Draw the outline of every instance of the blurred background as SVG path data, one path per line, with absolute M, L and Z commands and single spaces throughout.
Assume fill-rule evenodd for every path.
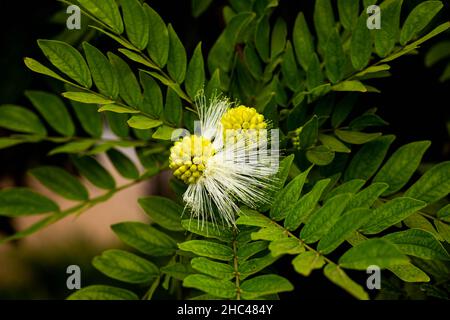
M 116 222 L 128 220 L 146 221 L 146 216 L 137 204 L 136 199 L 143 195 L 168 193 L 167 186 L 168 174 L 163 174 L 122 192 L 106 203 L 89 210 L 78 217 L 69 217 L 23 240 L 0 246 L 0 299 L 64 299 L 70 292 L 66 287 L 66 267 L 73 264 L 80 265 L 82 272 L 82 286 L 94 283 L 108 284 L 111 280 L 94 270 L 90 263 L 91 259 L 105 249 L 120 246 L 109 226 Z M 378 107 L 380 116 L 391 124 L 384 132 L 395 134 L 397 139 L 393 148 L 405 143 L 417 140 L 432 140 L 432 145 L 425 157 L 426 164 L 450 159 L 449 133 L 450 129 L 450 80 L 442 76 L 445 68 L 450 63 L 450 49 L 447 58 L 435 63 L 426 62 L 426 53 L 438 43 L 444 41 L 450 42 L 450 36 L 448 32 L 426 43 L 417 55 L 411 55 L 395 61 L 392 65 L 392 77 L 378 80 L 373 83 L 383 93 L 366 95 L 358 102 L 368 108 Z M 82 30 L 69 31 L 65 27 L 66 7 L 54 0 L 26 1 L 0 1 L 0 71 L 0 104 L 15 104 L 28 106 L 29 102 L 23 95 L 24 90 L 40 90 L 57 92 L 59 85 L 48 78 L 31 73 L 23 64 L 23 57 L 33 57 L 45 61 L 36 43 L 37 39 L 60 39 L 77 46 L 83 41 L 89 41 L 104 51 L 115 51 L 115 44 L 104 37 L 99 37 L 87 27 L 87 21 L 82 17 Z M 224 23 L 221 12 L 228 1 L 213 0 L 211 5 L 198 19 L 191 15 L 191 2 L 186 0 L 154 0 L 148 2 L 165 20 L 173 25 L 190 55 L 199 41 L 203 43 L 204 57 L 222 30 Z M 63 208 L 71 204 L 43 188 L 26 173 L 28 169 L 44 164 L 68 166 L 66 156 L 45 157 L 52 145 L 40 144 L 25 144 L 0 151 L 0 188 L 27 185 L 57 200 Z M 303 11 L 306 17 L 312 17 L 314 1 L 281 1 L 274 15 L 281 15 L 291 27 L 298 12 Z M 343 292 L 321 279 L 312 277 L 304 280 L 304 288 L 308 289 L 309 298 L 342 298 Z M 7 236 L 35 222 L 32 217 L 11 220 L 0 217 L 0 236 Z M 444 1 L 446 6 L 436 20 L 450 19 L 449 1 Z M 420 1 L 404 0 L 404 12 L 410 12 Z M 104 165 L 114 173 L 111 165 L 104 159 L 100 159 Z M 92 186 L 90 192 L 94 195 L 100 192 Z M 115 177 L 119 185 L 123 182 L 117 173 Z M 0 130 L 0 136 L 5 136 L 8 132 Z

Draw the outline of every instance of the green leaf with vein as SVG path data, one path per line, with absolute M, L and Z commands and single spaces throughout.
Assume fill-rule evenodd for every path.
M 202 257 L 195 257 L 191 261 L 192 268 L 200 272 L 218 279 L 231 280 L 234 276 L 234 270 L 231 265 L 218 262 Z
M 348 277 L 346 273 L 338 266 L 334 264 L 328 264 L 324 269 L 324 274 L 329 280 L 337 285 L 349 293 L 356 298 L 362 300 L 368 300 L 369 298 L 368 294 L 364 290 L 361 286 Z
M 353 157 L 345 172 L 344 177 L 345 181 L 356 178 L 366 180 L 370 179 L 375 172 L 377 171 L 386 155 L 389 148 L 396 136 L 390 135 L 386 135 L 378 138 L 365 144 Z
M 41 123 L 38 117 L 31 111 L 23 107 L 18 106 L 14 105 L 2 105 L 0 108 L 0 127 L 11 130 L 20 132 L 38 134 L 36 135 L 44 136 L 47 134 L 47 130 L 45 128 Z
M 351 151 L 346 145 L 331 135 L 322 134 L 318 134 L 318 138 L 329 150 L 337 152 L 350 153 Z
M 368 234 L 374 234 L 378 233 L 399 222 L 403 220 L 412 214 L 425 207 L 426 203 L 422 201 L 411 198 L 405 197 L 399 197 L 394 199 L 387 202 L 373 211 L 371 218 L 362 228 L 363 233 Z
M 169 74 L 176 82 L 180 84 L 184 81 L 186 73 L 186 69 L 187 61 L 186 51 L 183 45 L 178 36 L 171 25 L 169 24 L 168 28 L 170 44 L 169 54 L 168 58 L 167 67 Z
M 270 217 L 273 219 L 278 221 L 283 219 L 295 204 L 298 200 L 302 192 L 303 186 L 310 171 L 312 166 L 305 171 L 295 177 L 288 185 L 278 192 L 275 198 L 270 211 Z
M 394 266 L 390 266 L 388 269 L 403 281 L 408 282 L 429 282 L 430 280 L 429 276 L 427 274 L 417 267 L 410 263 L 406 264 L 398 265 Z
M 302 229 L 299 237 L 307 243 L 311 243 L 315 242 L 319 240 L 325 235 L 329 232 L 339 219 L 347 205 L 352 196 L 353 195 L 346 193 L 337 195 L 330 199 L 326 201 L 324 205 L 314 213 L 306 224 Z
M 117 5 L 115 1 L 93 0 L 78 0 L 79 3 L 91 13 L 91 14 L 99 19 L 119 34 L 121 34 L 124 28 L 121 16 Z
M 50 62 L 62 72 L 86 88 L 90 88 L 92 84 L 91 74 L 86 62 L 81 54 L 74 48 L 65 42 L 53 40 L 38 40 L 38 44 L 41 49 Z
M 402 28 L 400 35 L 400 44 L 404 45 L 416 36 L 423 29 L 424 29 L 437 13 L 442 9 L 443 5 L 441 1 L 424 1 L 415 7 L 408 16 Z
M 197 221 L 189 219 L 181 220 L 181 224 L 185 230 L 209 238 L 214 238 L 224 242 L 228 242 L 232 241 L 233 237 L 233 232 L 231 228 L 224 226 L 219 226 L 207 221 Z
M 230 299 L 235 297 L 236 293 L 236 288 L 234 284 L 229 281 L 223 280 L 218 280 L 208 276 L 204 275 L 197 274 L 193 274 L 186 277 L 183 282 L 183 286 L 185 287 L 198 289 L 217 297 L 226 299 Z
M 375 49 L 377 53 L 380 57 L 386 57 L 393 49 L 395 45 L 398 40 L 400 29 L 399 30 L 401 6 L 404 0 L 388 0 L 383 2 L 380 6 L 380 12 L 382 16 L 382 28 L 373 30 L 374 34 L 375 44 Z
M 240 287 L 241 291 L 241 295 L 243 299 L 255 299 L 255 298 L 271 294 L 283 292 L 288 291 L 292 291 L 294 288 L 292 284 L 286 279 L 278 275 L 272 274 L 263 275 L 252 278 L 243 282 Z
M 355 131 L 342 130 L 338 129 L 334 131 L 338 138 L 345 142 L 347 142 L 351 144 L 363 144 L 373 140 L 382 135 L 380 134 L 382 133 L 367 133 Z
M 159 118 L 163 110 L 163 100 L 162 93 L 160 87 L 153 78 L 144 72 L 140 71 L 139 75 L 141 84 L 143 88 L 143 102 L 139 108 L 143 111 L 155 117 L 155 118 Z
M 167 198 L 158 196 L 148 196 L 150 197 L 140 198 L 138 201 L 140 205 L 143 209 L 150 217 L 152 221 L 158 224 L 164 228 L 173 231 L 185 231 L 181 223 L 181 216 L 183 212 L 183 207 L 171 200 Z
M 267 241 L 253 241 L 249 243 L 244 245 L 243 245 L 238 248 L 237 256 L 240 261 L 244 261 L 256 254 L 266 249 L 268 244 Z
M 371 58 L 373 41 L 371 36 L 370 31 L 367 27 L 367 14 L 363 11 L 357 20 L 356 25 L 353 32 L 351 42 L 351 59 L 353 67 L 357 70 L 360 70 L 367 66 Z M 342 2 L 350 2 L 344 0 Z
M 325 53 L 324 53 L 326 72 L 327 70 L 327 75 L 333 84 L 338 82 L 343 78 L 345 70 L 346 60 L 342 45 L 341 40 L 336 28 L 333 27 L 327 31 L 327 41 L 325 47 Z M 340 84 L 334 87 L 334 90 L 339 91 L 360 91 L 366 88 L 360 83 L 353 81 L 347 81 Z M 317 2 L 321 2 L 323 0 L 317 0 Z M 320 33 L 319 38 L 320 40 Z
M 199 43 L 195 49 L 190 61 L 189 62 L 187 69 L 185 84 L 186 91 L 191 98 L 195 98 L 200 90 L 203 88 L 205 80 L 205 74 L 203 57 L 202 52 L 201 43 Z
M 230 261 L 233 256 L 233 252 L 231 248 L 227 246 L 213 242 L 209 241 L 199 240 L 191 240 L 178 244 L 178 246 L 181 250 L 188 251 L 192 252 L 198 255 L 214 259 L 225 261 Z
M 297 59 L 304 70 L 308 70 L 309 65 L 312 57 L 315 51 L 313 42 L 312 37 L 305 19 L 303 12 L 300 12 L 296 18 L 293 33 L 293 44 L 297 58 Z
M 71 104 L 80 123 L 82 127 L 90 136 L 98 138 L 102 135 L 103 126 L 102 125 L 102 120 L 101 116 L 97 111 L 97 105 L 89 105 L 74 101 L 70 101 L 70 105 Z
M 304 222 L 315 208 L 324 190 L 331 180 L 329 179 L 323 179 L 316 183 L 311 191 L 302 197 L 295 204 L 292 208 L 288 213 L 284 223 L 285 227 L 289 230 L 294 230 L 298 228 L 302 222 Z
M 96 86 L 100 93 L 112 99 L 116 99 L 119 94 L 119 81 L 118 76 L 115 70 L 107 58 L 102 53 L 102 52 L 93 46 L 84 41 L 83 46 L 87 61 L 92 74 L 92 77 Z
M 282 229 L 274 225 L 270 225 L 272 226 L 262 228 L 258 231 L 251 234 L 251 239 L 254 240 L 265 240 L 272 241 L 285 238 L 287 237 L 287 233 Z
M 160 67 L 164 67 L 167 62 L 169 54 L 169 33 L 167 28 L 164 22 L 158 13 L 145 3 L 144 8 L 147 14 L 147 18 L 150 23 L 150 28 L 148 45 L 147 50 L 152 60 Z
M 150 283 L 150 281 L 159 275 L 159 268 L 152 263 L 136 255 L 123 250 L 111 249 L 103 252 L 100 256 L 96 256 L 93 260 L 92 263 L 95 268 L 111 278 L 129 283 L 146 284 Z
M 278 258 L 279 257 L 275 257 L 271 254 L 269 254 L 262 257 L 260 257 L 248 260 L 239 264 L 238 272 L 239 270 L 241 280 L 242 280 L 254 274 L 259 272 L 274 263 Z
M 372 205 L 379 197 L 388 187 L 388 185 L 384 183 L 373 183 L 368 187 L 364 189 L 355 195 L 350 201 L 346 209 L 348 210 L 361 207 L 364 208 L 368 208 L 372 206 Z
M 355 179 L 346 182 L 338 186 L 325 195 L 324 200 L 328 200 L 337 195 L 347 193 L 353 194 L 359 191 L 361 188 L 365 183 L 365 181 L 360 179 Z
M 62 145 L 51 150 L 48 154 L 49 156 L 52 155 L 63 153 L 82 153 L 86 151 L 95 144 L 95 140 L 86 139 L 86 140 L 75 141 Z
M 288 254 L 297 254 L 301 253 L 305 251 L 305 248 L 301 242 L 295 238 L 289 237 L 290 238 L 286 238 L 280 239 L 270 242 L 269 246 L 269 250 L 271 251 L 272 256 L 277 257 L 281 255 Z
M 93 184 L 98 187 L 102 189 L 114 189 L 116 185 L 114 178 L 111 175 L 98 161 L 93 158 L 88 156 L 82 157 L 73 157 L 72 161 L 81 174 L 89 180 Z
M 123 289 L 110 286 L 102 285 L 91 285 L 78 290 L 72 294 L 66 299 L 71 300 L 139 300 L 138 296 L 134 293 L 128 290 Z
M 340 257 L 339 262 L 340 267 L 359 270 L 366 270 L 368 266 L 373 265 L 383 268 L 405 264 L 409 262 L 408 258 L 397 248 L 397 246 L 386 240 L 374 238 L 362 242 L 349 250 Z
M 183 280 L 189 275 L 196 272 L 195 271 L 190 265 L 191 264 L 177 263 L 173 263 L 175 264 L 170 264 L 160 269 L 161 273 L 168 275 L 173 278 L 179 280 Z
M 146 12 L 141 4 L 139 0 L 119 0 L 122 7 L 123 18 L 125 26 L 127 36 L 131 43 L 139 49 L 142 50 L 146 48 L 149 40 L 150 24 Z
M 75 132 L 75 127 L 68 111 L 64 104 L 58 96 L 41 91 L 26 91 L 25 94 L 34 106 L 49 124 L 56 131 L 61 134 L 65 136 L 72 136 Z M 29 121 L 28 119 L 24 119 L 25 121 Z
M 140 115 L 135 115 L 137 116 L 132 116 L 127 122 L 129 126 L 136 129 L 140 129 L 145 130 L 161 126 L 164 123 L 160 120 L 158 120 L 152 119 L 148 117 Z
M 429 170 L 414 184 L 405 192 L 405 196 L 410 197 L 424 201 L 428 203 L 434 202 L 444 197 L 449 194 L 450 190 L 450 161 L 446 161 L 436 165 Z
M 392 233 L 385 236 L 383 238 L 395 244 L 399 248 L 402 253 L 425 259 L 429 259 L 450 260 L 450 256 L 439 241 L 435 237 L 431 232 L 418 229 L 408 229 L 408 230 Z
M 387 183 L 390 187 L 381 195 L 386 196 L 392 194 L 398 191 L 406 184 L 417 169 L 425 152 L 432 143 L 429 141 L 418 141 L 420 142 L 415 142 L 404 145 L 395 152 L 384 165 L 373 179 L 374 182 L 382 182 Z
M 153 256 L 168 256 L 174 254 L 177 248 L 176 241 L 164 233 L 144 223 L 138 222 L 122 222 L 111 226 L 114 233 L 118 236 L 121 241 L 143 253 Z
M 37 73 L 49 76 L 56 79 L 69 84 L 74 84 L 69 81 L 63 78 L 59 75 L 39 62 L 31 58 L 26 57 L 28 58 L 24 58 L 24 62 L 27 67 L 31 70 Z
M 292 261 L 295 271 L 305 276 L 309 276 L 313 270 L 322 268 L 325 263 L 324 257 L 320 255 L 316 252 L 311 251 L 307 251 L 300 254 L 295 258 Z
M 79 201 L 86 201 L 89 197 L 87 189 L 73 176 L 66 171 L 58 167 L 48 166 L 43 166 L 30 170 L 30 174 L 40 181 L 42 184 L 54 192 L 68 199 Z
M 136 166 L 130 158 L 129 158 L 123 153 L 116 149 L 111 149 L 107 151 L 107 153 L 109 159 L 115 168 L 123 177 L 131 180 L 135 180 L 139 178 L 139 172 Z
M 41 214 L 55 211 L 59 211 L 58 205 L 46 197 L 26 188 L 8 188 L 0 190 L 0 216 L 14 217 Z
M 81 92 L 63 92 L 62 96 L 68 99 L 79 102 L 89 104 L 93 104 L 108 105 L 114 103 L 114 101 L 112 100 L 93 93 Z

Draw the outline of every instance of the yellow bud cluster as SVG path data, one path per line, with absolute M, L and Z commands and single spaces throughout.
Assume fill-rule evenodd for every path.
M 197 182 L 204 172 L 206 163 L 209 158 L 214 155 L 215 151 L 211 141 L 203 137 L 194 135 L 192 136 L 185 136 L 179 141 L 175 142 L 174 146 L 170 149 L 169 166 L 174 171 L 173 175 L 187 184 L 192 184 Z
M 267 127 L 267 123 L 264 120 L 264 116 L 260 114 L 253 108 L 247 107 L 242 105 L 231 109 L 225 113 L 221 120 L 224 130 L 231 129 L 240 130 L 238 129 L 246 130 L 251 129 L 255 130 L 264 129 Z

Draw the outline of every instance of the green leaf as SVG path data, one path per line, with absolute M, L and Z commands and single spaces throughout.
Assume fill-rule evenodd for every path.
M 211 276 L 218 279 L 229 280 L 234 278 L 234 270 L 231 265 L 218 262 L 206 258 L 200 257 L 195 257 L 191 261 L 192 268 L 207 275 Z
M 24 58 L 24 62 L 27 67 L 31 70 L 37 73 L 49 76 L 63 82 L 70 84 L 72 84 L 71 82 L 63 78 L 56 73 L 39 62 L 31 58 L 26 57 L 28 58 Z
M 273 59 L 277 56 L 284 51 L 286 45 L 287 27 L 286 23 L 282 18 L 278 18 L 273 28 L 272 34 L 271 37 L 271 58 Z
M 131 108 L 114 104 L 108 104 L 110 105 L 105 105 L 101 106 L 98 110 L 98 112 L 111 111 L 109 112 L 120 113 L 139 113 L 139 111 Z
M 298 91 L 301 83 L 301 73 L 300 73 L 296 62 L 293 48 L 290 41 L 287 41 L 286 48 L 285 52 L 283 56 L 283 61 L 281 65 L 283 76 L 286 81 L 286 86 L 294 92 Z
M 165 274 L 168 275 L 173 278 L 179 280 L 183 280 L 189 275 L 195 272 L 195 271 L 190 265 L 190 264 L 177 263 L 173 263 L 161 268 L 160 271 Z
M 364 225 L 362 229 L 364 234 L 374 234 L 378 233 L 399 222 L 426 206 L 425 202 L 411 198 L 405 197 L 399 197 L 394 199 L 387 202 L 383 205 L 374 210 L 369 221 Z
M 20 132 L 38 134 L 36 135 L 44 136 L 48 133 L 45 128 L 41 123 L 38 117 L 34 113 L 23 107 L 18 106 L 14 105 L 2 105 L 0 108 L 0 127 L 11 130 Z
M 271 208 L 270 215 L 271 218 L 277 221 L 282 220 L 292 208 L 298 200 L 301 194 L 304 184 L 312 166 L 305 171 L 295 177 L 287 186 L 277 193 Z
M 157 266 L 150 262 L 134 254 L 122 250 L 113 249 L 104 251 L 100 256 L 96 256 L 93 260 L 92 263 L 94 267 L 109 277 L 118 280 L 129 283 L 146 284 L 150 283 L 150 281 L 159 275 L 159 270 Z
M 14 217 L 32 215 L 47 213 L 48 212 L 59 211 L 59 207 L 51 200 L 26 188 L 8 188 L 6 189 L 0 190 L 0 216 Z
M 354 179 L 341 184 L 333 189 L 323 197 L 324 200 L 328 200 L 337 195 L 347 193 L 353 194 L 359 191 L 366 181 L 365 181 L 361 179 Z
M 306 151 L 306 157 L 310 162 L 319 166 L 324 166 L 330 164 L 333 160 L 335 156 L 335 152 L 330 150 L 326 146 L 320 145 L 322 146 L 317 146 L 310 149 Z
M 345 142 L 347 142 L 353 144 L 363 144 L 373 140 L 382 135 L 380 134 L 382 133 L 367 133 L 354 131 L 350 131 L 337 129 L 334 131 L 338 138 Z
M 159 120 L 155 120 L 145 116 L 141 115 L 135 115 L 137 116 L 132 116 L 127 122 L 130 127 L 143 130 L 149 129 L 161 126 L 163 122 Z
M 188 65 L 187 70 L 185 83 L 185 87 L 188 94 L 191 98 L 195 98 L 200 90 L 202 89 L 205 81 L 205 76 L 204 63 L 202 54 L 201 43 L 199 43 L 195 49 L 191 59 Z
M 437 213 L 437 217 L 442 220 L 448 222 L 450 222 L 450 204 L 447 204 L 447 205 L 441 208 Z
M 430 203 L 434 202 L 444 197 L 449 194 L 450 190 L 450 161 L 446 161 L 436 165 L 429 170 L 414 184 L 406 191 L 405 196 L 421 200 Z
M 345 29 L 350 30 L 352 30 L 358 19 L 359 9 L 359 1 L 338 0 L 337 5 L 338 5 L 338 9 L 340 20 Z
M 164 125 L 163 125 L 159 127 L 158 128 L 152 136 L 152 138 L 159 140 L 171 140 L 172 138 L 172 134 L 175 129 L 171 127 Z
M 318 36 L 319 42 L 319 46 L 323 49 L 326 45 L 329 35 L 334 32 L 335 24 L 333 9 L 330 0 L 316 0 L 314 10 L 314 23 L 316 31 Z
M 270 50 L 269 42 L 270 36 L 270 26 L 268 17 L 264 15 L 258 21 L 256 26 L 255 35 L 255 47 L 261 58 L 265 62 L 269 62 Z
M 139 300 L 138 296 L 134 293 L 130 291 L 123 289 L 110 286 L 100 285 L 92 285 L 78 290 L 72 294 L 66 299 L 71 300 Z
M 21 144 L 26 142 L 26 140 L 22 140 L 9 138 L 0 138 L 0 150 L 3 149 L 5 149 L 16 145 Z
M 373 41 L 371 36 L 370 31 L 367 26 L 367 15 L 364 11 L 359 17 L 352 35 L 350 53 L 351 51 L 351 59 L 353 67 L 357 70 L 360 70 L 366 67 L 369 62 L 371 57 Z M 341 0 L 341 2 L 348 2 L 350 1 Z
M 450 41 L 440 41 L 434 45 L 426 52 L 425 61 L 425 66 L 430 67 L 443 60 L 449 57 L 450 57 Z
M 368 91 L 366 87 L 365 87 L 363 83 L 357 80 L 347 80 L 349 81 L 344 81 L 337 84 L 331 87 L 331 90 L 336 91 L 341 91 L 360 92 L 366 92 Z
M 385 236 L 383 238 L 395 244 L 402 253 L 418 257 L 423 259 L 427 259 L 450 260 L 450 256 L 439 241 L 435 237 L 431 232 L 418 229 L 408 229 L 408 230 L 392 233 Z
M 168 30 L 169 34 L 170 46 L 167 67 L 169 74 L 176 82 L 180 84 L 184 81 L 186 73 L 186 68 L 187 60 L 186 51 L 183 45 L 178 36 L 171 25 L 169 24 Z
M 346 268 L 360 270 L 366 270 L 368 266 L 373 265 L 383 268 L 399 265 L 406 264 L 410 261 L 408 259 L 397 247 L 397 246 L 386 240 L 382 239 L 371 239 L 364 241 L 352 248 L 342 255 L 339 261 L 339 266 Z
M 207 99 L 211 99 L 215 94 L 219 94 L 222 90 L 221 85 L 221 78 L 220 69 L 216 69 L 206 87 L 205 94 L 205 95 Z
M 334 264 L 328 264 L 324 269 L 324 274 L 329 280 L 343 289 L 349 293 L 356 298 L 362 300 L 370 300 L 368 295 L 361 286 L 348 277 L 344 271 L 338 266 Z
M 118 172 L 124 177 L 128 179 L 135 180 L 139 178 L 139 172 L 134 163 L 125 155 L 121 152 L 115 149 L 111 149 L 107 151 L 108 157 Z
M 149 40 L 150 24 L 146 13 L 141 4 L 139 0 L 119 0 L 122 7 L 123 18 L 128 39 L 129 39 L 132 44 L 141 50 L 145 49 Z
M 325 263 L 324 257 L 315 252 L 311 251 L 307 251 L 302 253 L 292 260 L 292 263 L 294 267 L 295 271 L 305 276 L 309 276 L 313 270 L 322 268 Z
M 263 73 L 262 66 L 261 62 L 255 49 L 251 45 L 247 45 L 244 50 L 245 62 L 248 69 L 248 70 L 255 79 L 259 79 L 263 77 Z M 216 70 L 220 72 L 220 68 Z
M 166 64 L 168 59 L 170 42 L 169 37 L 169 33 L 167 28 L 164 22 L 158 13 L 145 3 L 144 7 L 147 13 L 147 18 L 150 23 L 150 28 L 148 45 L 147 49 L 150 56 L 153 61 L 160 67 L 164 67 Z
M 40 181 L 46 187 L 58 194 L 68 199 L 80 201 L 86 201 L 89 197 L 88 192 L 84 186 L 73 176 L 66 171 L 58 167 L 46 166 L 41 167 L 30 170 L 30 174 Z
M 429 282 L 430 280 L 429 276 L 420 269 L 410 263 L 406 264 L 399 265 L 393 266 L 391 266 L 387 269 L 392 272 L 403 281 L 408 282 Z
M 124 55 L 131 60 L 146 66 L 153 69 L 159 70 L 159 67 L 148 58 L 142 53 L 137 53 L 137 52 L 122 48 L 119 48 L 118 51 L 120 52 Z
M 94 158 L 87 156 L 82 157 L 77 157 L 71 158 L 74 164 L 82 175 L 88 179 L 91 183 L 100 188 L 105 189 L 115 189 L 116 184 L 113 178 L 106 169 L 99 164 Z
M 373 31 L 375 34 L 375 47 L 377 54 L 381 57 L 386 57 L 393 49 L 398 39 L 399 35 L 399 30 L 401 7 L 404 0 L 388 0 L 381 3 L 380 7 L 380 11 L 382 22 L 382 27 Z
M 57 147 L 51 150 L 48 154 L 49 156 L 52 155 L 63 153 L 80 153 L 84 152 L 94 145 L 96 141 L 87 139 L 83 140 L 71 142 L 68 143 Z
M 45 119 L 53 129 L 59 133 L 65 136 L 72 136 L 75 132 L 75 128 L 71 118 L 64 104 L 58 96 L 44 92 L 40 91 L 26 91 L 25 94 L 39 112 Z
M 235 297 L 236 293 L 236 289 L 234 285 L 230 281 L 222 280 L 218 280 L 205 275 L 194 274 L 186 277 L 183 282 L 183 287 L 194 288 L 199 289 L 216 297 L 228 299 Z
M 340 37 L 335 27 L 333 27 L 327 31 L 327 35 L 328 39 L 325 45 L 325 52 L 324 56 L 325 60 L 325 65 L 327 72 L 328 77 L 332 83 L 336 83 L 343 78 L 345 70 L 346 61 Z M 337 86 L 338 90 L 334 89 L 337 91 L 361 91 L 363 86 L 362 85 L 358 85 L 357 81 L 347 81 Z M 323 1 L 321 0 L 317 0 L 316 3 Z M 319 38 L 320 40 L 320 33 Z
M 96 86 L 100 93 L 112 99 L 116 99 L 119 94 L 119 81 L 118 76 L 108 59 L 104 56 L 100 50 L 84 41 L 83 46 L 87 61 L 92 74 L 92 77 Z
M 119 34 L 121 34 L 124 28 L 119 9 L 115 1 L 93 0 L 78 0 L 79 3 L 91 13 Z
M 193 17 L 198 18 L 202 13 L 206 11 L 212 2 L 212 0 L 193 0 L 191 3 L 191 7 L 192 15 Z
M 231 248 L 227 246 L 213 242 L 209 241 L 199 240 L 191 240 L 178 244 L 178 246 L 181 250 L 188 251 L 192 252 L 198 255 L 219 260 L 226 261 L 230 261 L 233 256 L 233 252 Z
M 139 84 L 135 75 L 127 63 L 116 55 L 109 52 L 108 55 L 109 59 L 115 70 L 119 78 L 120 95 L 127 104 L 132 107 L 136 108 L 140 106 L 142 102 L 142 96 Z
M 144 72 L 140 71 L 140 81 L 144 91 L 143 98 L 143 102 L 139 109 L 157 118 L 159 118 L 163 110 L 163 102 L 162 93 L 160 87 L 153 78 Z
M 176 241 L 164 233 L 144 223 L 138 222 L 123 222 L 111 226 L 112 229 L 121 241 L 143 253 L 153 256 L 168 256 L 174 254 L 177 248 Z
M 63 92 L 62 96 L 68 99 L 79 102 L 89 104 L 95 104 L 106 105 L 114 103 L 114 101 L 103 97 L 99 95 L 91 93 L 81 92 Z
M 164 228 L 168 230 L 175 231 L 185 231 L 181 224 L 181 216 L 183 212 L 183 207 L 179 205 L 170 199 L 158 196 L 148 196 L 150 197 L 140 198 L 138 201 L 140 205 L 143 209 L 150 217 L 152 221 L 158 224 Z
M 437 232 L 433 226 L 428 220 L 428 219 L 423 216 L 419 213 L 415 213 L 403 220 L 404 224 L 410 228 L 412 228 L 424 230 L 429 232 L 433 234 L 438 238 L 439 238 L 439 236 Z
M 333 136 L 324 134 L 318 134 L 318 139 L 322 142 L 324 146 L 326 146 L 329 150 L 337 152 L 350 153 L 351 150 L 344 144 Z
M 382 194 L 384 196 L 392 194 L 400 190 L 409 180 L 417 169 L 426 150 L 430 147 L 431 143 L 430 141 L 420 141 L 407 144 L 399 148 L 389 159 L 373 179 L 374 182 L 386 182 L 390 187 Z
M 437 13 L 442 9 L 443 5 L 441 1 L 424 1 L 415 7 L 408 16 L 402 28 L 400 36 L 400 44 L 404 45 L 416 36 L 423 29 L 424 29 Z
M 329 232 L 325 234 L 319 242 L 317 248 L 321 253 L 326 254 L 330 253 L 342 244 L 352 233 L 360 228 L 368 219 L 372 217 L 370 209 L 360 208 L 355 209 L 351 210 L 344 213 L 329 230 Z
M 278 259 L 278 257 L 274 257 L 271 253 L 262 257 L 255 258 L 244 262 L 240 263 L 238 270 L 239 271 L 241 280 L 245 279 L 250 276 L 254 274 L 259 272 L 272 264 Z
M 292 231 L 297 229 L 300 225 L 303 222 L 307 219 L 316 206 L 323 192 L 331 180 L 329 179 L 324 179 L 315 183 L 313 189 L 308 193 L 303 196 L 296 202 L 292 208 L 288 213 L 284 223 L 285 228 Z
M 38 40 L 38 44 L 41 49 L 50 62 L 62 72 L 86 88 L 90 88 L 92 85 L 92 81 L 90 71 L 82 55 L 74 48 L 65 42 L 54 40 Z
M 175 91 L 170 88 L 167 89 L 166 99 L 166 103 L 164 111 L 164 117 L 166 121 L 175 126 L 179 126 L 180 122 L 181 122 L 183 109 L 181 100 Z
M 388 185 L 384 183 L 373 183 L 368 187 L 356 194 L 350 201 L 346 209 L 348 210 L 350 209 L 362 207 L 365 208 L 369 208 L 379 197 L 388 187 Z
M 102 134 L 103 127 L 101 115 L 97 111 L 97 107 L 94 105 L 89 105 L 81 103 L 74 101 L 70 101 L 70 102 L 81 125 L 84 130 L 90 135 L 94 137 L 99 138 Z
M 444 239 L 446 242 L 450 243 L 450 226 L 438 220 L 434 220 L 434 223 L 438 231 L 440 237 Z
M 233 238 L 233 232 L 231 228 L 221 225 L 220 227 L 210 222 L 202 221 L 203 222 L 196 221 L 192 221 L 192 219 L 186 219 L 181 221 L 181 224 L 185 230 L 208 238 L 214 238 L 221 241 L 226 242 L 231 242 Z
M 365 144 L 353 157 L 350 163 L 345 172 L 344 176 L 344 180 L 347 181 L 353 179 L 360 179 L 367 180 L 371 178 L 373 174 L 377 171 L 386 155 L 389 148 L 396 136 L 390 135 L 386 135 L 378 138 Z
M 281 255 L 288 254 L 297 254 L 301 253 L 305 251 L 305 248 L 302 243 L 298 240 L 290 237 L 291 238 L 286 238 L 280 239 L 273 241 L 269 244 L 269 249 L 271 252 L 272 256 L 277 257 Z
M 313 41 L 307 24 L 304 17 L 303 12 L 300 12 L 297 17 L 295 23 L 293 33 L 293 43 L 298 62 L 304 70 L 307 70 L 311 60 L 311 58 L 315 53 Z
M 287 233 L 281 228 L 278 227 L 274 225 L 270 225 L 269 227 L 261 228 L 259 231 L 251 233 L 251 239 L 254 240 L 265 240 L 272 241 L 285 238 L 287 237 Z
M 258 297 L 281 292 L 292 291 L 294 288 L 292 284 L 286 279 L 278 275 L 272 274 L 263 275 L 252 278 L 243 282 L 240 287 L 241 291 L 241 295 L 243 299 L 254 299 Z
M 318 133 L 318 118 L 315 114 L 303 127 L 299 135 L 300 141 L 300 146 L 303 150 L 311 146 L 317 141 Z
M 317 241 L 327 234 L 340 218 L 349 201 L 352 195 L 348 193 L 343 194 L 337 195 L 325 202 L 323 206 L 313 214 L 307 223 L 302 229 L 299 237 L 307 243 L 312 243 Z
M 237 256 L 239 260 L 240 261 L 244 261 L 267 248 L 267 241 L 253 241 L 238 248 L 238 251 Z M 274 242 L 278 241 L 279 240 L 275 240 Z
M 364 79 L 364 77 L 370 74 L 381 74 L 381 72 L 390 70 L 391 67 L 387 64 L 383 64 L 379 65 L 374 65 L 370 66 L 356 74 L 355 77 L 358 77 Z

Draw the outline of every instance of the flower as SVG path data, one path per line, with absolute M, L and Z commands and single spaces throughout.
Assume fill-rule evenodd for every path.
M 187 135 L 176 141 L 170 150 L 169 166 L 174 172 L 174 176 L 188 185 L 187 189 L 183 196 L 186 207 L 195 218 L 205 221 L 209 218 L 212 222 L 216 223 L 216 210 L 221 220 L 230 226 L 235 226 L 235 217 L 239 210 L 238 202 L 255 209 L 260 204 L 269 202 L 268 191 L 274 183 L 274 175 L 278 169 L 278 148 L 267 149 L 268 138 L 266 129 L 268 124 L 263 115 L 259 114 L 255 109 L 243 106 L 234 107 L 228 99 L 221 97 L 212 97 L 207 104 L 206 97 L 202 96 L 196 102 L 199 118 L 196 131 L 193 135 Z

